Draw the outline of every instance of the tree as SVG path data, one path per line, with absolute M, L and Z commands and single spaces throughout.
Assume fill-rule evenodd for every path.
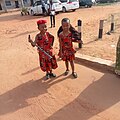
M 21 7 L 24 8 L 24 4 L 23 0 L 21 0 Z
M 3 0 L 3 8 L 5 12 L 7 12 L 7 8 L 6 5 L 5 0 Z

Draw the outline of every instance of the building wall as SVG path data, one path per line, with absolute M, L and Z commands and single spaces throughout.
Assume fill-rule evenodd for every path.
M 4 10 L 6 6 L 7 9 L 11 9 L 20 8 L 22 7 L 21 0 L 5 0 L 5 2 L 2 0 L 0 0 L 0 4 L 2 8 L 2 10 Z M 25 7 L 29 7 L 31 3 L 31 1 L 29 0 L 23 0 L 24 4 Z M 4 6 L 4 4 L 5 4 L 5 5 Z

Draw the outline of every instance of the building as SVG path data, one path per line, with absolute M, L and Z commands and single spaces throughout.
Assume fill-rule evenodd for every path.
M 26 7 L 30 6 L 33 0 L 0 0 L 0 10 L 5 11 L 7 11 L 7 9 L 11 9 L 20 8 L 25 6 Z

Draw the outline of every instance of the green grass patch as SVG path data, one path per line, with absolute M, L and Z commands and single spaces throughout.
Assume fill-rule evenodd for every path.
M 103 6 L 114 5 L 117 3 L 115 2 L 111 3 L 97 3 L 96 6 Z

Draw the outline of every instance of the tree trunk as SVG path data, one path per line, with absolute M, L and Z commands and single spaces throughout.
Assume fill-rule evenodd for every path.
M 21 8 L 24 8 L 24 4 L 23 0 L 21 0 Z
M 3 0 L 3 8 L 5 12 L 7 12 L 7 8 L 5 2 L 5 0 Z

